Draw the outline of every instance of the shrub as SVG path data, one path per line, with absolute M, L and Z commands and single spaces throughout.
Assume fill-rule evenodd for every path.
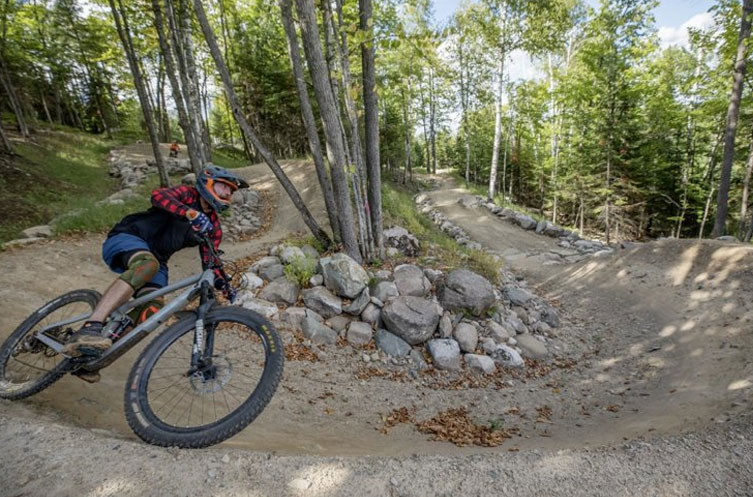
M 317 261 L 313 259 L 305 257 L 296 257 L 289 264 L 284 267 L 284 273 L 287 279 L 298 284 L 302 288 L 309 286 L 309 281 L 316 273 L 316 269 Z

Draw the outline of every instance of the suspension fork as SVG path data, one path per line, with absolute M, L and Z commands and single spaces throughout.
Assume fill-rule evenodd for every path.
M 195 323 L 195 329 L 191 360 L 191 372 L 211 364 L 211 358 L 213 353 L 214 337 L 214 325 L 205 325 L 205 318 L 209 311 L 215 302 L 214 293 L 210 286 L 209 282 L 203 280 L 200 290 L 200 303 L 197 310 L 197 319 Z

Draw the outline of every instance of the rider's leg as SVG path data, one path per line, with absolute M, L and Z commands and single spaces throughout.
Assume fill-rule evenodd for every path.
M 111 284 L 98 303 L 89 319 L 79 331 L 72 336 L 64 351 L 67 355 L 76 356 L 93 349 L 103 350 L 109 347 L 112 343 L 111 339 L 102 335 L 101 332 L 104 321 L 111 312 L 124 303 L 132 296 L 134 292 L 150 281 L 160 270 L 160 265 L 154 255 L 147 251 L 137 251 L 130 253 L 123 253 L 127 257 L 126 269 L 120 277 Z

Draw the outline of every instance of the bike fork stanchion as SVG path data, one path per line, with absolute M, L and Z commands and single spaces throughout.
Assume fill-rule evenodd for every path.
M 208 281 L 204 281 L 201 285 L 200 294 L 200 304 L 197 310 L 197 319 L 195 325 L 195 329 L 193 346 L 191 358 L 191 372 L 195 372 L 199 368 L 204 366 L 204 360 L 207 356 L 204 350 L 210 350 L 209 356 L 211 359 L 211 348 L 213 345 L 213 327 L 206 333 L 204 322 L 206 316 L 209 310 L 214 303 L 214 296 Z

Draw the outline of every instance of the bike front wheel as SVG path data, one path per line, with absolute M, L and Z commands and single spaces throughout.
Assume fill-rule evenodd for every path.
M 67 372 L 70 360 L 55 351 L 35 338 L 38 332 L 42 331 L 47 336 L 63 344 L 67 339 L 83 322 L 89 316 L 100 299 L 100 295 L 97 291 L 82 289 L 67 293 L 47 303 L 28 317 L 6 340 L 0 347 L 0 398 L 17 400 L 33 395 L 50 386 Z
M 257 313 L 238 307 L 222 307 L 208 313 L 204 320 L 205 340 L 212 336 L 213 344 L 210 362 L 198 370 L 190 365 L 196 325 L 195 317 L 183 319 L 166 330 L 144 349 L 129 375 L 125 397 L 125 411 L 129 425 L 142 440 L 155 445 L 194 448 L 206 447 L 223 441 L 241 431 L 259 415 L 271 399 L 281 378 L 284 354 L 281 341 L 273 325 Z

